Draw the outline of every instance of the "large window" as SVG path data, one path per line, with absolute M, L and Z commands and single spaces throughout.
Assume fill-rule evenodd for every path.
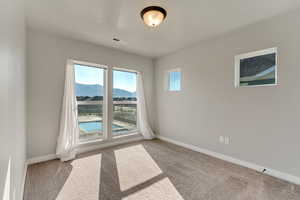
M 138 131 L 137 112 L 137 97 L 136 93 L 137 83 L 137 73 L 133 72 L 125 71 L 97 65 L 89 64 L 83 64 L 78 62 L 74 64 L 75 74 L 75 88 L 77 103 L 78 119 L 78 123 L 80 131 L 79 136 L 79 141 L 82 142 L 92 141 L 102 139 L 106 139 L 137 132 Z M 110 91 L 106 88 L 112 88 Z M 106 98 L 108 97 L 113 97 L 110 99 Z
M 133 72 L 123 71 L 117 70 L 113 70 L 113 122 L 112 127 L 113 135 L 116 136 L 129 133 L 137 130 L 137 99 L 136 94 L 137 74 Z
M 80 132 L 79 137 L 80 140 L 83 141 L 96 139 L 103 138 L 103 133 L 105 124 L 103 122 L 103 110 L 104 106 L 103 101 L 105 93 L 104 86 L 104 75 L 105 77 L 104 69 L 96 67 L 77 64 L 75 64 L 75 80 L 76 96 L 78 107 L 78 120 Z

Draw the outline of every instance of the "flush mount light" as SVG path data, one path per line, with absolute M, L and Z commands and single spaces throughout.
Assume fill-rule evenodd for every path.
M 150 6 L 145 8 L 140 12 L 141 16 L 145 24 L 151 27 L 155 27 L 161 24 L 165 18 L 166 18 L 167 14 L 166 10 L 160 7 L 156 6 Z

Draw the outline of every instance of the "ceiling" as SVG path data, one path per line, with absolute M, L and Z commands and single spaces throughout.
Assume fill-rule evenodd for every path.
M 111 47 L 153 58 L 168 54 L 197 42 L 229 32 L 239 28 L 265 19 L 288 11 L 300 5 L 300 0 L 159 0 L 54 0 L 27 0 L 26 8 L 27 18 L 27 22 L 30 27 L 93 43 Z M 145 6 L 158 5 L 164 7 L 168 13 L 166 20 L 157 28 L 150 28 L 143 24 L 140 16 L 140 12 Z M 113 41 L 113 37 L 120 38 L 120 42 Z

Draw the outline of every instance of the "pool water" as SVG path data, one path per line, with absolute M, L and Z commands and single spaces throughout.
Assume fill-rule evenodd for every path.
M 82 131 L 87 132 L 102 132 L 103 130 L 103 128 L 102 121 L 96 121 L 92 122 L 81 122 L 79 123 L 79 127 Z M 113 124 L 113 129 L 116 129 L 123 128 L 123 127 Z

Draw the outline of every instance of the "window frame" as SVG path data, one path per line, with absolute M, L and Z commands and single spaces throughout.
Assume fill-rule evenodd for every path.
M 135 130 L 127 131 L 123 131 L 119 132 L 119 134 L 114 136 L 112 129 L 111 132 L 111 136 L 113 139 L 120 138 L 128 136 L 135 135 L 140 133 L 140 123 L 137 115 L 137 122 L 136 120 L 137 128 Z M 135 70 L 123 68 L 115 67 L 111 67 L 112 77 L 111 79 L 112 83 L 112 88 L 113 90 L 113 72 L 114 70 L 118 71 L 134 73 L 135 73 L 137 77 L 140 72 Z M 111 116 L 112 116 L 110 125 L 112 128 L 113 122 L 113 108 L 109 110 L 112 112 Z M 137 109 L 138 111 L 138 91 L 136 88 L 137 98 L 137 104 L 136 102 Z M 112 99 L 112 107 L 113 105 L 113 96 Z M 138 82 L 136 79 L 136 84 L 137 86 Z M 137 114 L 138 116 L 138 112 L 137 110 Z M 112 90 L 110 91 L 113 92 Z
M 107 140 L 108 136 L 108 123 L 107 109 L 108 111 L 107 104 L 107 92 L 108 94 L 107 85 L 107 78 L 108 68 L 107 66 L 89 62 L 72 60 L 72 64 L 74 69 L 74 85 L 76 85 L 75 68 L 76 64 L 84 66 L 98 68 L 103 69 L 103 99 L 102 104 L 103 108 L 102 119 L 103 133 L 102 131 L 103 136 L 98 138 L 84 139 L 80 139 L 80 131 L 77 135 L 77 140 L 79 145 L 89 143 L 98 142 L 102 141 Z M 78 130 L 79 128 L 78 105 L 98 105 L 97 102 L 89 104 L 90 103 L 78 103 L 76 96 L 75 95 L 77 107 L 76 105 L 77 115 L 77 120 Z M 97 133 L 102 133 L 100 132 L 94 132 Z M 76 94 L 76 90 L 74 93 Z
M 169 92 L 175 93 L 183 91 L 182 90 L 182 72 L 181 68 L 176 68 L 168 70 L 167 69 L 165 76 L 165 90 Z M 179 72 L 180 74 L 180 89 L 178 90 L 171 90 L 170 87 L 170 74 L 173 72 Z
M 89 67 L 93 67 L 100 68 L 104 70 L 103 79 L 103 114 L 102 118 L 103 132 L 103 137 L 95 139 L 91 139 L 81 140 L 79 138 L 79 133 L 77 136 L 78 146 L 94 143 L 103 142 L 109 142 L 109 141 L 125 137 L 129 137 L 140 134 L 140 123 L 137 115 L 137 129 L 129 131 L 124 131 L 114 137 L 112 129 L 113 121 L 113 70 L 135 73 L 138 77 L 139 71 L 125 68 L 116 67 L 89 62 L 84 61 L 72 60 L 69 59 L 72 63 L 75 72 L 75 66 L 77 64 Z M 137 95 L 137 110 L 138 108 L 138 93 Z M 79 126 L 79 120 L 77 116 L 77 125 Z M 74 85 L 76 84 L 75 79 L 75 74 L 74 72 Z M 77 114 L 78 115 L 78 104 L 77 105 Z M 138 78 L 136 83 L 138 85 Z M 78 102 L 76 98 L 76 103 Z M 76 90 L 75 93 L 76 95 Z

